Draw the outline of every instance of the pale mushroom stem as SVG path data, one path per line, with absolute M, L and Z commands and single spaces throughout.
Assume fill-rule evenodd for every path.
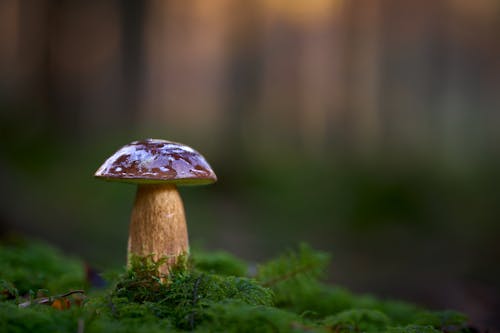
M 168 274 L 171 267 L 176 263 L 179 256 L 187 253 L 189 249 L 187 229 L 184 210 L 182 201 L 175 185 L 173 184 L 140 184 L 138 187 L 132 213 L 129 234 L 128 247 L 129 265 L 130 263 L 130 255 L 143 256 L 153 255 L 154 260 L 164 257 L 168 258 L 167 262 L 160 267 L 160 273 Z

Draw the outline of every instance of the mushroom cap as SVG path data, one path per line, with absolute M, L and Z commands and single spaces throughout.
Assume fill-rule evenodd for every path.
M 122 147 L 104 162 L 99 169 L 95 172 L 94 177 L 110 181 L 116 181 L 140 184 L 150 183 L 152 184 L 171 183 L 179 185 L 197 185 L 213 183 L 217 180 L 215 173 L 202 155 L 190 147 L 179 143 L 158 139 L 145 139 L 147 140 L 135 141 Z

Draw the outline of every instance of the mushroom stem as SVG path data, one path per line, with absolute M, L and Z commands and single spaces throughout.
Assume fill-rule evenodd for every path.
M 167 262 L 160 267 L 160 273 L 168 274 L 171 267 L 177 262 L 177 258 L 181 255 L 188 252 L 189 248 L 186 222 L 184 210 L 182 201 L 175 185 L 173 184 L 139 184 L 132 212 L 129 233 L 128 248 L 129 264 L 130 264 L 130 255 L 143 256 L 153 255 L 153 259 L 157 260 L 163 257 L 168 257 Z

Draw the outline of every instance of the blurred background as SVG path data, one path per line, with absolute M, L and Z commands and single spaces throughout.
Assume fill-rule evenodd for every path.
M 0 234 L 15 232 L 43 239 L 103 270 L 124 265 L 129 216 L 135 192 L 133 185 L 106 183 L 93 179 L 94 170 L 119 147 L 133 140 L 151 137 L 183 142 L 205 154 L 220 179 L 214 186 L 182 188 L 192 246 L 229 251 L 249 261 L 262 261 L 302 241 L 333 254 L 329 280 L 358 292 L 369 292 L 382 297 L 403 299 L 434 308 L 451 308 L 466 312 L 477 324 L 492 328 L 498 325 L 500 266 L 500 149 L 500 3 L 496 0 L 439 0 L 409 1 L 387 0 L 126 1 L 0 0 Z

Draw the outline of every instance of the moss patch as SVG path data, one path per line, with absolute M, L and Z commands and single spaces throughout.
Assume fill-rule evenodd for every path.
M 195 252 L 189 261 L 185 260 L 166 277 L 158 275 L 158 267 L 163 263 L 147 258 L 132 258 L 132 268 L 111 278 L 106 288 L 98 290 L 88 286 L 83 273 L 83 265 L 77 260 L 66 258 L 46 245 L 24 242 L 0 247 L 0 332 L 163 332 L 167 331 L 228 332 L 418 332 L 426 333 L 445 332 L 471 332 L 464 315 L 453 311 L 432 312 L 404 302 L 387 301 L 364 295 L 354 295 L 345 289 L 320 282 L 330 257 L 303 245 L 259 266 L 253 276 L 249 276 L 246 263 L 228 254 L 222 253 L 207 254 Z M 85 287 L 85 296 L 67 292 Z
M 63 255 L 56 249 L 35 241 L 30 241 L 19 239 L 12 239 L 8 243 L 0 244 L 0 285 L 5 297 L 5 292 L 10 293 L 7 286 L 10 285 L 14 287 L 20 295 L 24 295 L 30 292 L 35 292 L 43 290 L 50 290 L 51 293 L 62 293 L 71 288 L 81 289 L 85 287 L 85 277 L 84 266 L 81 261 Z

